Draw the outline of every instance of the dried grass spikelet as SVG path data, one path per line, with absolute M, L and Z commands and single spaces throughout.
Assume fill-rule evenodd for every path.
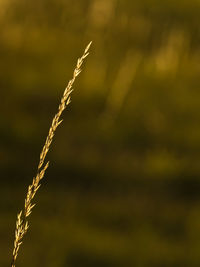
M 70 102 L 70 96 L 72 91 L 72 87 L 76 78 L 81 72 L 81 67 L 85 58 L 88 56 L 89 52 L 88 52 L 92 42 L 90 42 L 84 51 L 83 55 L 77 60 L 77 64 L 73 73 L 73 77 L 69 82 L 64 92 L 59 106 L 58 111 L 54 117 L 47 137 L 44 145 L 40 155 L 40 158 L 37 170 L 36 177 L 34 177 L 31 185 L 29 185 L 27 194 L 25 200 L 25 204 L 22 210 L 17 216 L 15 235 L 13 254 L 12 258 L 11 267 L 15 267 L 16 261 L 18 254 L 19 249 L 25 235 L 29 227 L 28 216 L 30 215 L 35 204 L 31 204 L 33 199 L 40 186 L 40 182 L 44 176 L 45 172 L 49 165 L 49 162 L 45 163 L 45 159 L 48 152 L 54 136 L 56 130 L 62 121 L 60 118 L 62 113 Z

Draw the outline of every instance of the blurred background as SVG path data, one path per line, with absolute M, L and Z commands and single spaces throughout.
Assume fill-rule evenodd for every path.
M 11 0 L 0 0 L 0 202 L 0 266 L 9 266 L 12 253 L 16 215 L 23 206 L 27 188 L 36 172 L 39 155 L 66 84 L 71 77 L 76 61 L 89 41 L 93 40 L 90 56 L 86 60 L 81 74 L 75 83 L 72 102 L 63 115 L 64 121 L 58 129 L 48 157 L 50 165 L 35 201 L 36 205 L 30 219 L 30 229 L 20 250 L 17 266 L 80 267 L 119 267 L 200 266 L 200 50 L 200 30 L 199 26 L 200 8 L 200 1 L 144 0 L 45 0 L 41 1 Z

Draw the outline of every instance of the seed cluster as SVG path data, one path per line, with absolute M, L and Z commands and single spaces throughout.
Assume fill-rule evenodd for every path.
M 83 56 L 78 59 L 73 75 L 72 79 L 69 81 L 67 86 L 64 92 L 57 112 L 52 121 L 51 128 L 50 126 L 49 132 L 42 150 L 40 154 L 40 158 L 37 170 L 36 175 L 33 179 L 32 184 L 28 186 L 28 191 L 25 200 L 25 204 L 23 208 L 17 216 L 15 235 L 14 246 L 12 260 L 11 267 L 15 267 L 16 261 L 18 254 L 19 249 L 24 237 L 27 232 L 29 225 L 28 218 L 31 213 L 34 206 L 36 205 L 32 203 L 32 201 L 41 184 L 40 183 L 45 174 L 45 172 L 49 165 L 49 162 L 45 163 L 46 156 L 48 152 L 57 128 L 63 120 L 60 120 L 62 113 L 69 104 L 71 100 L 72 87 L 75 81 L 76 77 L 80 74 L 82 65 L 85 58 L 88 56 L 89 52 L 88 52 L 92 42 L 90 42 L 84 51 Z

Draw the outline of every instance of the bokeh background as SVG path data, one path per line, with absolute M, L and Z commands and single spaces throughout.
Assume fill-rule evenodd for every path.
M 57 132 L 48 157 L 51 163 L 35 200 L 37 204 L 31 216 L 30 229 L 21 248 L 17 266 L 80 267 L 119 267 L 200 266 L 200 29 L 199 25 L 200 11 L 200 2 L 196 0 L 165 0 L 161 1 L 155 0 L 41 0 L 30 1 L 22 0 L 0 0 L 0 202 L 0 266 L 9 266 L 13 247 L 16 214 L 22 208 L 27 187 L 35 174 L 40 152 L 63 91 L 72 74 L 76 61 L 89 41 L 93 40 L 91 52 L 84 65 L 83 71 L 75 83 L 72 102 L 64 114 L 64 121 Z

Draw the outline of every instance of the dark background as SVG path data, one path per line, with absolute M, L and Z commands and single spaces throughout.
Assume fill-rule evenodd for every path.
M 39 0 L 32 1 L 22 0 L 0 0 L 0 215 L 0 266 L 9 266 L 12 253 L 16 215 L 23 206 L 27 188 L 35 174 L 40 152 L 65 87 L 72 74 L 76 61 L 89 41 L 93 40 L 90 54 L 83 67 L 83 71 L 75 83 L 72 102 L 63 115 L 64 121 L 57 132 L 48 157 L 50 165 L 35 200 L 36 205 L 30 218 L 30 229 L 20 250 L 17 267 L 29 266 L 68 267 L 119 267 L 200 266 L 200 29 L 199 25 L 200 11 L 200 2 L 196 0 L 147 0 Z

